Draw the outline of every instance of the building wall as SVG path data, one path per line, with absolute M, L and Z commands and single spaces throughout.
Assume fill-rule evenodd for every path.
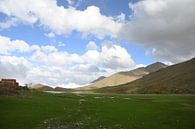
M 0 82 L 0 86 L 13 87 L 18 87 L 19 85 L 16 81 L 16 79 L 2 79 Z

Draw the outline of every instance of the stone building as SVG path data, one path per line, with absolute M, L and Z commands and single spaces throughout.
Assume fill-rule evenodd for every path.
M 19 83 L 15 80 L 17 79 L 1 79 L 0 84 L 0 86 L 4 86 L 12 88 L 12 87 L 15 88 L 19 86 Z

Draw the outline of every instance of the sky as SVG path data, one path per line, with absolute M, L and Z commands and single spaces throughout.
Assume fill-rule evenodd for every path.
M 21 85 L 32 83 L 41 83 L 55 87 L 58 86 L 68 88 L 72 88 L 84 86 L 101 76 L 108 76 L 116 72 L 130 70 L 138 67 L 142 67 L 155 62 L 160 61 L 169 64 L 173 64 L 187 60 L 195 56 L 195 0 L 104 0 L 15 0 L 0 0 L 0 78 L 16 78 Z

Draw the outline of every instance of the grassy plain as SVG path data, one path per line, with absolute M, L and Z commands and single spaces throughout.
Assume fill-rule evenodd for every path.
M 125 95 L 103 94 L 55 94 L 39 92 L 29 92 L 25 94 L 18 96 L 0 96 L 0 129 L 195 129 L 195 96 L 191 95 Z

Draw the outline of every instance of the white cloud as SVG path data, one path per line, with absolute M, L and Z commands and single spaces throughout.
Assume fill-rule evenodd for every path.
M 48 67 L 43 65 L 42 66 L 36 67 L 31 68 L 28 73 L 27 79 L 34 83 L 36 83 L 38 82 L 50 85 L 54 87 L 56 86 L 60 86 L 68 88 L 72 88 L 76 86 L 78 87 L 86 84 L 92 80 L 96 78 L 94 77 L 100 74 L 99 72 L 90 72 L 92 71 L 87 72 L 88 70 L 87 65 L 79 66 L 72 68 L 56 66 L 52 66 Z M 77 68 L 79 67 L 85 68 L 83 69 Z
M 69 6 L 72 7 L 76 8 L 79 7 L 82 2 L 87 2 L 84 0 L 66 0 Z
M 84 61 L 85 60 L 87 63 L 98 64 L 100 60 L 100 52 L 96 50 L 89 50 L 85 53 L 84 53 L 82 57 Z
M 132 59 L 130 54 L 124 48 L 120 46 L 107 41 L 103 44 L 101 49 L 100 51 L 96 50 L 89 50 L 83 55 L 83 59 L 87 61 L 89 63 L 95 64 L 104 68 L 108 68 L 114 70 L 119 70 L 128 68 L 128 69 L 132 68 L 133 65 L 134 67 L 134 61 Z
M 75 0 L 65 0 L 67 1 L 69 5 L 73 5 L 75 2 Z
M 106 36 L 116 37 L 119 31 L 122 26 L 122 23 L 118 22 L 112 17 L 108 17 L 101 14 L 99 8 L 95 6 L 90 6 L 86 8 L 86 9 L 82 11 L 80 10 L 76 10 L 76 9 L 72 7 L 68 8 L 64 8 L 63 6 L 58 6 L 56 0 L 20 0 L 20 3 L 16 0 L 6 0 L 4 1 L 0 1 L 0 12 L 4 13 L 8 17 L 12 16 L 14 18 L 18 19 L 21 23 L 28 24 L 33 24 L 38 23 L 42 26 L 48 28 L 57 34 L 61 34 L 65 35 L 70 33 L 74 30 L 75 31 L 82 32 L 84 36 L 85 35 L 92 34 L 99 38 L 103 38 Z
M 88 64 L 80 64 L 75 66 L 71 69 L 77 71 L 79 73 L 85 73 L 89 74 L 93 72 L 94 73 L 95 71 L 96 73 L 101 71 L 100 70 L 96 65 Z
M 65 8 L 62 6 L 58 6 L 56 0 L 20 0 L 20 3 L 16 0 L 4 0 L 0 2 L 0 12 L 7 16 L 5 22 L 0 23 L 0 29 L 6 28 L 17 25 L 17 23 L 29 24 L 33 25 L 35 24 L 41 26 L 47 30 L 51 31 L 51 33 L 47 34 L 50 38 L 57 34 L 60 35 L 66 35 L 71 33 L 72 31 L 81 32 L 84 37 L 92 34 L 101 39 L 105 38 L 105 36 L 108 36 L 125 39 L 132 43 L 137 43 L 143 45 L 150 54 L 151 55 L 170 62 L 177 62 L 195 56 L 195 51 L 194 53 L 195 46 L 194 42 L 195 38 L 195 28 L 194 24 L 195 18 L 195 7 L 194 9 L 195 1 L 193 0 L 147 0 L 139 1 L 133 4 L 129 2 L 129 7 L 134 13 L 130 17 L 130 21 L 125 21 L 125 14 L 121 13 L 120 15 L 116 16 L 110 16 L 110 17 L 103 15 L 98 7 L 94 6 L 90 6 L 83 10 L 79 10 L 73 7 Z M 71 4 L 75 6 L 76 2 L 72 0 L 66 0 Z M 155 52 L 149 51 L 155 49 Z
M 116 18 L 116 22 L 117 21 L 121 23 L 124 23 L 125 21 L 125 17 L 126 17 L 124 13 L 119 14 L 121 15 L 116 16 L 115 20 Z
M 129 53 L 122 47 L 111 42 L 107 42 L 102 45 L 101 49 L 97 50 L 87 50 L 84 54 L 80 55 L 74 53 L 70 53 L 63 51 L 58 50 L 55 46 L 51 46 L 47 45 L 45 46 L 33 45 L 29 45 L 25 42 L 21 40 L 12 40 L 8 37 L 0 36 L 1 53 L 3 50 L 4 52 L 0 54 L 0 78 L 16 78 L 21 84 L 30 83 L 30 82 L 35 83 L 40 83 L 47 84 L 53 86 L 61 86 L 66 87 L 73 86 L 71 87 L 86 85 L 98 77 L 96 76 L 108 75 L 114 72 L 133 68 L 134 64 Z M 18 50 L 24 53 L 19 54 L 22 56 L 13 56 L 16 54 L 11 52 Z M 10 53 L 8 54 L 5 55 L 4 53 Z M 29 47 L 23 47 L 27 45 Z M 5 42 L 5 44 L 1 44 Z
M 146 67 L 148 65 L 142 64 L 137 64 L 135 67 L 135 68 Z
M 90 41 L 87 45 L 86 49 L 87 47 L 87 50 L 97 50 L 98 48 L 98 47 L 94 41 Z
M 31 66 L 31 65 L 26 59 L 22 57 L 10 56 L 1 56 L 0 54 L 0 78 L 16 78 L 20 83 L 24 84 L 26 81 L 25 79 L 27 75 L 27 72 Z
M 17 52 L 15 51 L 21 52 L 25 52 L 29 50 L 29 45 L 25 42 L 21 40 L 11 40 L 10 38 L 6 37 L 0 35 L 0 54 L 9 54 L 11 52 Z
M 195 18 L 195 1 L 193 0 L 143 0 L 145 1 L 140 1 L 133 4 L 130 2 L 129 6 L 134 12 L 131 17 L 131 19 L 124 27 L 121 31 L 120 36 L 126 39 L 131 43 L 137 43 L 143 45 L 146 49 L 149 54 L 155 57 L 174 63 L 186 60 L 186 59 L 191 58 L 195 56 L 195 25 L 194 26 Z
M 114 44 L 106 43 L 105 43 L 102 48 L 101 57 L 102 64 L 106 67 L 113 69 L 130 68 L 134 65 L 134 61 L 132 59 L 130 54 L 122 47 Z
M 11 54 L 13 52 L 18 52 L 22 53 L 34 51 L 43 51 L 45 53 L 57 52 L 58 51 L 56 47 L 54 46 L 48 45 L 42 46 L 36 45 L 32 45 L 30 46 L 29 44 L 22 40 L 11 40 L 10 38 L 3 36 L 0 35 L 0 54 Z
M 58 51 L 56 47 L 48 45 L 44 46 L 41 46 L 41 50 L 46 53 L 57 52 Z
M 67 46 L 64 44 L 66 43 L 59 42 L 58 41 L 58 46 L 61 47 Z
M 35 51 L 31 57 L 32 60 L 37 62 L 41 62 L 48 63 L 47 55 L 43 52 L 41 51 L 36 51 L 36 53 Z
M 16 18 L 11 18 L 9 19 L 5 20 L 7 21 L 0 22 L 0 29 L 6 29 L 11 27 L 12 26 L 16 26 L 18 21 Z
M 108 69 L 118 70 L 128 68 L 132 68 L 130 67 L 134 66 L 134 62 L 132 59 L 130 54 L 122 47 L 111 42 L 107 42 L 105 43 L 104 43 L 100 51 L 98 50 L 94 50 L 91 48 L 86 51 L 83 55 L 79 55 L 74 53 L 69 53 L 65 51 L 60 51 L 56 48 L 52 46 L 42 46 L 41 49 L 37 49 L 37 51 L 35 51 L 31 57 L 32 60 L 35 61 L 47 64 L 54 65 L 60 65 L 60 66 L 76 64 L 90 64 L 95 65 L 99 67 L 110 68 Z M 89 48 L 89 44 L 93 44 L 94 45 L 95 44 L 91 42 L 86 46 Z
M 65 52 L 59 51 L 53 51 L 49 53 L 47 53 L 43 51 L 37 51 L 32 55 L 31 59 L 34 61 L 35 61 L 47 64 L 54 65 L 62 65 L 60 66 L 71 64 L 78 63 L 82 63 L 83 61 L 81 57 L 79 55 L 75 54 L 71 54 L 67 52 L 63 51 Z
M 52 32 L 44 34 L 46 37 L 50 38 L 54 38 L 55 36 L 56 35 Z

